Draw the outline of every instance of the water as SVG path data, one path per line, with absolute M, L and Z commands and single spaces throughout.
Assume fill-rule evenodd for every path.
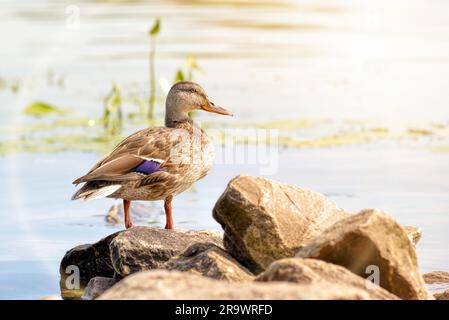
M 449 21 L 446 17 L 449 3 L 442 1 L 296 1 L 251 3 L 219 1 L 182 2 L 176 1 L 128 2 L 99 2 L 79 1 L 80 17 L 79 30 L 67 26 L 66 6 L 72 3 L 61 1 L 4 1 L 0 15 L 0 37 L 3 41 L 0 53 L 0 78 L 21 83 L 18 94 L 4 88 L 0 92 L 0 125 L 19 126 L 30 122 L 20 111 L 30 102 L 41 100 L 72 110 L 77 114 L 95 118 L 101 114 L 101 100 L 115 80 L 124 91 L 144 95 L 148 86 L 148 38 L 146 33 L 156 16 L 162 18 L 162 31 L 158 41 L 156 67 L 161 84 L 171 81 L 177 69 L 184 64 L 186 55 L 195 54 L 204 72 L 195 76 L 214 100 L 235 112 L 235 118 L 223 120 L 228 124 L 241 121 L 270 121 L 274 119 L 334 119 L 333 130 L 339 130 L 346 120 L 371 120 L 391 130 L 447 122 L 449 117 L 447 82 L 449 78 Z M 345 209 L 356 212 L 363 208 L 379 208 L 388 212 L 402 224 L 422 227 L 423 233 L 418 249 L 421 271 L 449 270 L 447 251 L 449 223 L 449 153 L 430 152 L 429 145 L 448 146 L 447 137 L 434 136 L 341 147 L 293 149 L 281 149 L 275 163 L 279 167 L 270 178 L 319 191 L 327 195 Z M 105 223 L 104 215 L 115 201 L 108 199 L 85 203 L 69 201 L 74 189 L 70 182 L 86 171 L 98 158 L 99 154 L 68 151 L 59 153 L 39 153 L 8 155 L 0 157 L 0 198 L 2 223 L 0 227 L 0 298 L 34 299 L 50 294 L 58 294 L 59 262 L 65 251 L 78 244 L 92 242 L 123 227 Z M 230 179 L 240 173 L 262 175 L 260 165 L 217 163 L 209 175 L 191 190 L 174 199 L 174 212 L 176 227 L 192 229 L 221 229 L 211 216 L 212 207 Z M 164 219 L 161 203 L 154 203 L 149 206 L 147 220 L 139 222 L 163 227 Z M 310 130 L 322 133 L 328 128 L 319 126 Z M 200 114 L 198 120 L 211 120 L 212 116 Z M 163 109 L 159 103 L 157 113 L 162 115 Z M 306 138 L 311 131 L 300 131 Z M 128 102 L 126 108 L 136 108 Z M 5 134 L 0 139 L 12 138 Z

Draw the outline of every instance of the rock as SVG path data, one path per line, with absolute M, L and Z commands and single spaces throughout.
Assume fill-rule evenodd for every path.
M 226 189 L 217 202 L 213 210 L 213 216 L 221 225 L 224 230 L 224 246 L 236 259 L 253 271 L 259 272 L 276 260 L 293 256 L 298 249 L 337 221 L 351 214 L 340 209 L 323 195 L 309 190 L 279 183 L 269 179 L 240 175 L 231 180 Z
M 148 202 L 144 202 L 134 201 L 132 205 L 129 210 L 135 224 L 147 224 L 150 219 L 160 215 L 159 210 L 157 209 Z M 123 224 L 124 219 L 123 208 L 123 204 L 122 203 L 111 206 L 105 217 L 105 221 L 111 224 Z
M 178 255 L 188 248 L 192 244 L 200 242 L 209 242 L 221 246 L 223 241 L 216 233 L 205 231 L 197 231 L 169 230 L 146 227 L 134 227 L 120 233 L 113 238 L 110 243 L 110 253 L 112 264 L 116 273 L 123 277 L 135 272 L 149 269 L 162 268 L 164 263 L 174 256 Z
M 351 289 L 365 290 L 371 299 L 380 300 L 390 299 L 397 300 L 397 297 L 384 289 L 340 266 L 315 259 L 288 258 L 274 262 L 261 274 L 256 279 L 256 281 L 284 281 L 291 282 L 324 288 L 333 284 L 340 286 L 342 292 L 353 290 Z
M 99 300 L 136 299 L 141 300 L 145 299 L 168 300 L 238 300 L 291 299 L 311 299 L 315 300 L 346 299 L 368 299 L 372 297 L 367 291 L 356 288 L 347 288 L 343 291 L 341 285 L 329 283 L 325 286 L 280 282 L 235 282 L 215 280 L 186 272 L 159 270 L 152 270 L 136 273 L 125 278 L 108 290 L 98 298 Z
M 422 236 L 422 232 L 421 228 L 410 226 L 403 226 L 410 240 L 416 245 L 421 238 Z
M 103 293 L 108 289 L 112 287 L 114 284 L 118 282 L 118 280 L 113 278 L 99 277 L 94 277 L 89 281 L 82 298 L 87 300 L 91 300 L 95 299 Z
M 423 276 L 424 280 L 430 292 L 431 292 L 436 296 L 446 298 L 449 293 L 449 272 L 443 271 L 434 271 L 429 273 L 423 274 Z M 440 299 L 441 301 L 441 298 L 437 298 Z
M 423 274 L 423 276 L 425 283 L 429 284 L 444 283 L 448 283 L 449 285 L 449 272 L 441 271 L 434 271 L 429 273 Z
M 365 210 L 360 213 L 340 221 L 335 224 L 298 251 L 297 257 L 318 259 L 340 265 L 362 277 L 376 274 L 374 269 L 378 268 L 380 286 L 403 299 L 427 299 L 431 297 L 425 286 L 424 281 L 418 269 L 417 258 L 414 246 L 409 239 L 404 229 L 385 213 L 375 210 Z
M 192 231 L 170 230 L 148 227 L 137 227 L 115 233 L 93 244 L 80 245 L 68 251 L 64 256 L 60 265 L 60 272 L 61 278 L 60 282 L 61 294 L 65 299 L 79 298 L 83 295 L 84 289 L 91 278 L 98 277 L 105 277 L 109 278 L 125 276 L 132 272 L 160 267 L 169 259 L 185 250 L 189 246 L 197 242 L 209 242 L 222 245 L 221 237 L 216 233 L 205 231 Z M 67 278 L 74 273 L 74 267 L 79 271 L 80 279 L 79 288 L 71 289 L 70 282 L 67 286 Z
M 61 293 L 64 298 L 79 298 L 90 279 L 97 276 L 108 277 L 112 277 L 114 274 L 114 270 L 110 259 L 109 248 L 110 241 L 120 233 L 114 233 L 104 238 L 93 244 L 79 245 L 68 251 L 64 256 L 60 264 L 60 283 Z M 79 269 L 80 283 L 80 289 L 71 289 L 71 286 L 68 286 L 66 282 L 67 278 L 75 272 L 75 268 Z
M 435 299 L 438 300 L 449 300 L 449 289 L 448 289 L 443 292 L 439 292 L 434 294 Z
M 176 256 L 171 259 L 164 265 L 164 269 L 190 272 L 219 280 L 238 281 L 252 280 L 255 277 L 246 268 L 241 265 L 225 251 L 221 248 L 211 243 L 198 243 L 192 245 L 185 251 L 178 256 Z

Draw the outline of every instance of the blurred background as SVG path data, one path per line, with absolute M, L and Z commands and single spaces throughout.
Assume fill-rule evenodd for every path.
M 449 258 L 446 248 L 449 238 L 449 2 L 442 0 L 351 1 L 325 0 L 245 1 L 241 0 L 145 1 L 46 1 L 0 0 L 0 40 L 0 204 L 0 298 L 19 298 L 34 299 L 59 292 L 59 262 L 65 252 L 75 245 L 92 242 L 123 227 L 121 220 L 107 215 L 110 207 L 119 204 L 110 198 L 86 203 L 69 201 L 75 189 L 71 182 L 90 168 L 97 159 L 106 153 L 123 137 L 147 125 L 162 125 L 165 96 L 172 83 L 184 79 L 191 79 L 201 84 L 215 102 L 233 111 L 235 118 L 221 118 L 198 112 L 193 116 L 214 138 L 218 154 L 230 142 L 221 138 L 222 129 L 231 132 L 237 154 L 255 152 L 257 145 L 252 141 L 254 129 L 276 131 L 275 169 L 268 177 L 324 193 L 345 209 L 356 212 L 363 208 L 378 208 L 387 211 L 402 224 L 421 227 L 424 235 L 418 246 L 421 271 L 449 270 Z M 260 163 L 248 161 L 219 161 L 208 176 L 174 201 L 174 218 L 178 228 L 221 230 L 210 214 L 213 205 L 232 177 L 240 173 L 262 175 Z M 160 202 L 136 205 L 137 224 L 163 227 L 165 217 Z

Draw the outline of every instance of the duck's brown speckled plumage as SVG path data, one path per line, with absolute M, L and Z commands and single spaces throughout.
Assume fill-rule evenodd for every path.
M 172 87 L 171 92 L 177 88 L 177 92 L 170 94 L 167 99 L 167 106 L 166 127 L 159 127 L 143 129 L 131 135 L 118 144 L 113 151 L 95 164 L 88 173 L 74 181 L 75 184 L 84 183 L 86 184 L 73 195 L 72 199 L 88 198 L 92 195 L 101 195 L 101 190 L 106 190 L 108 186 L 119 188 L 112 193 L 104 193 L 107 197 L 123 199 L 127 201 L 136 200 L 166 200 L 170 204 L 172 197 L 186 190 L 196 181 L 204 177 L 211 168 L 214 156 L 212 142 L 203 130 L 196 125 L 186 114 L 193 109 L 200 109 L 225 114 L 230 114 L 225 110 L 217 107 L 209 101 L 203 90 L 198 85 L 191 82 L 182 82 Z M 156 159 L 161 162 L 160 169 L 156 172 L 149 174 L 135 172 L 135 168 L 144 161 L 151 159 Z

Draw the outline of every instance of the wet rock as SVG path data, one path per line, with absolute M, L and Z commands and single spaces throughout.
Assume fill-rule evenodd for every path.
M 209 242 L 221 247 L 223 239 L 216 233 L 205 231 L 197 231 L 169 230 L 146 227 L 134 227 L 120 233 L 113 238 L 110 243 L 110 257 L 115 271 L 118 275 L 123 277 L 135 272 L 159 268 L 163 268 L 163 264 L 173 257 L 180 254 L 191 245 L 200 242 Z
M 79 298 L 90 279 L 97 276 L 110 277 L 114 276 L 114 269 L 110 260 L 109 245 L 111 241 L 118 233 L 114 233 L 104 238 L 93 244 L 86 244 L 77 246 L 67 252 L 64 256 L 60 264 L 60 283 L 61 293 L 64 298 Z M 77 272 L 79 271 L 79 288 L 77 288 L 77 284 L 71 282 L 71 278 L 67 278 Z
M 253 271 L 259 272 L 276 260 L 293 256 L 298 249 L 337 221 L 351 214 L 340 209 L 323 195 L 312 191 L 273 181 L 269 179 L 240 175 L 231 180 L 226 189 L 217 202 L 213 210 L 213 216 L 221 225 L 224 230 L 224 247 L 239 261 Z
M 317 300 L 339 299 L 371 299 L 371 295 L 367 291 L 356 288 L 349 288 L 342 290 L 340 285 L 330 283 L 324 286 L 283 282 L 234 282 L 217 280 L 185 272 L 161 270 L 153 270 L 136 273 L 122 280 L 98 298 L 101 300 L 106 299 L 128 299 L 185 300 L 208 300 L 229 299 L 233 300 L 296 299 L 311 299 Z
M 428 289 L 435 295 L 442 296 L 443 298 L 446 297 L 449 292 L 449 272 L 443 271 L 434 271 L 429 273 L 423 274 L 423 276 L 424 280 L 427 285 Z M 444 293 L 447 292 L 446 294 Z
M 216 233 L 205 231 L 191 231 L 169 230 L 147 227 L 137 227 L 115 233 L 93 244 L 80 245 L 68 251 L 64 256 L 60 265 L 60 272 L 61 278 L 60 282 L 61 294 L 65 299 L 76 299 L 81 297 L 89 280 L 95 277 L 119 278 L 136 271 L 146 270 L 159 267 L 172 257 L 179 254 L 193 244 L 197 242 L 210 242 L 220 246 L 222 245 L 221 237 Z M 70 276 L 79 271 L 79 283 L 72 283 Z
M 159 210 L 157 210 L 148 202 L 142 202 L 134 201 L 130 207 L 130 213 L 133 219 L 133 222 L 137 224 L 147 224 L 148 220 L 150 220 L 159 214 Z M 111 206 L 105 217 L 106 222 L 113 224 L 123 224 L 124 219 L 124 215 L 123 204 L 122 203 Z
M 449 300 L 449 289 L 448 289 L 443 292 L 439 292 L 434 294 L 435 299 L 438 300 Z
M 85 299 L 90 300 L 95 299 L 102 294 L 108 289 L 112 287 L 114 284 L 118 282 L 118 280 L 113 278 L 101 277 L 95 277 L 91 279 L 90 279 L 86 287 L 84 294 L 82 298 Z
M 354 289 L 366 291 L 370 299 L 380 300 L 389 299 L 395 300 L 399 298 L 384 289 L 340 266 L 315 259 L 288 258 L 274 262 L 262 273 L 256 279 L 256 281 L 284 281 L 318 287 L 325 288 L 329 285 L 339 285 L 341 292 L 349 292 Z
M 421 228 L 416 227 L 412 226 L 403 226 L 404 230 L 406 231 L 407 235 L 412 242 L 416 245 L 421 238 L 422 236 L 422 232 Z
M 449 284 L 449 272 L 443 271 L 434 271 L 432 272 L 423 274 L 424 281 L 428 284 L 445 283 Z
M 211 243 L 198 243 L 191 246 L 185 251 L 178 256 L 172 258 L 164 265 L 164 269 L 190 272 L 219 280 L 238 281 L 252 280 L 255 277 L 246 268 L 241 265 L 225 251 L 221 248 Z
M 417 258 L 414 246 L 409 239 L 404 229 L 385 213 L 375 210 L 365 210 L 360 213 L 340 221 L 335 224 L 298 251 L 297 256 L 304 258 L 314 258 L 340 265 L 360 276 L 365 277 L 371 274 L 375 276 L 376 270 L 379 276 L 380 286 L 403 299 L 427 299 L 431 297 L 425 286 L 424 281 L 418 269 Z

